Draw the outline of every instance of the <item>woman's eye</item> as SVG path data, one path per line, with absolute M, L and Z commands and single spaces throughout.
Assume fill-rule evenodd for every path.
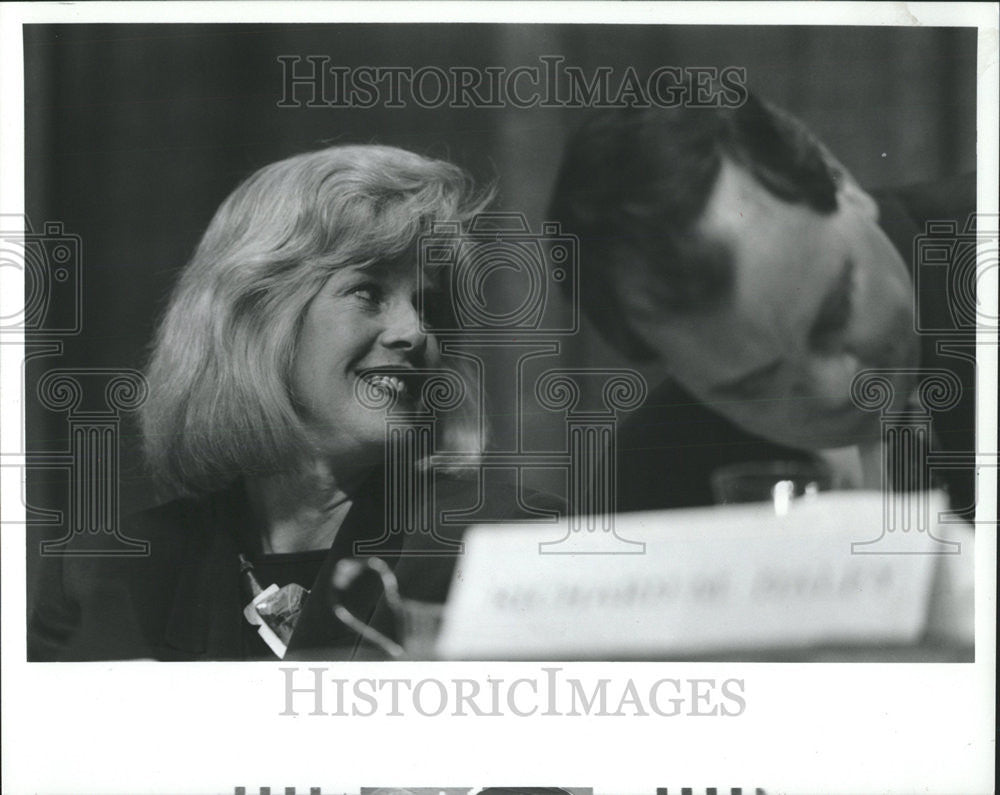
M 349 289 L 348 294 L 356 297 L 368 303 L 377 304 L 381 299 L 381 291 L 377 285 L 371 284 L 362 284 Z

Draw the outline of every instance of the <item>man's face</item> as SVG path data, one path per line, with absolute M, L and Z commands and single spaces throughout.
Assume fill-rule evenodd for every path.
M 914 330 L 911 281 L 905 263 L 877 224 L 870 199 L 850 183 L 839 191 L 837 211 L 825 216 L 803 205 L 789 204 L 772 195 L 741 168 L 726 161 L 696 231 L 706 240 L 719 241 L 729 249 L 734 273 L 733 292 L 717 309 L 686 315 L 668 315 L 651 301 L 639 299 L 634 314 L 637 330 L 655 347 L 672 376 L 702 401 L 744 429 L 776 442 L 804 449 L 840 447 L 878 438 L 878 415 L 855 408 L 850 397 L 851 380 L 862 369 L 874 367 L 914 367 L 920 350 Z M 901 376 L 895 383 L 897 399 L 906 401 L 910 380 Z

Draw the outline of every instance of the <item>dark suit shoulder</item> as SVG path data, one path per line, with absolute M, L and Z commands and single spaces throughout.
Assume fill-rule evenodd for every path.
M 465 475 L 443 474 L 435 483 L 435 498 L 442 509 L 459 509 L 480 506 L 478 511 L 483 517 L 492 516 L 499 520 L 510 520 L 518 518 L 528 518 L 536 511 L 565 511 L 565 501 L 551 493 L 517 484 L 509 475 L 483 470 Z
M 28 652 L 32 660 L 73 660 L 149 656 L 150 641 L 162 634 L 184 571 L 206 557 L 219 532 L 217 494 L 201 499 L 179 499 L 126 516 L 119 526 L 120 544 L 108 533 L 79 534 L 58 554 L 45 555 L 41 564 L 34 610 L 29 623 Z
M 928 221 L 939 220 L 957 220 L 963 223 L 969 215 L 976 211 L 976 173 L 972 173 L 926 183 L 920 183 L 884 192 L 894 196 L 903 206 L 917 225 L 921 227 Z
M 617 450 L 618 474 L 618 507 L 620 511 L 651 510 L 712 504 L 711 475 L 715 470 L 726 465 L 758 460 L 809 460 L 808 453 L 778 445 L 744 430 L 704 405 L 673 381 L 669 379 L 653 390 L 645 403 L 626 418 L 619 430 Z
M 141 579 L 148 576 L 151 568 L 162 569 L 190 555 L 196 555 L 210 544 L 212 535 L 216 530 L 210 499 L 178 499 L 128 515 L 120 523 L 119 532 L 121 543 L 117 543 L 106 533 L 82 533 L 72 539 L 60 557 L 64 576 L 68 584 L 113 573 L 118 576 Z M 145 551 L 138 549 L 139 545 L 145 545 Z

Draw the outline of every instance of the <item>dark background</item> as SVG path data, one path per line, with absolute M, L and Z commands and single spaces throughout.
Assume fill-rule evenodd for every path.
M 52 367 L 143 368 L 149 340 L 173 282 L 219 203 L 243 177 L 265 164 L 302 151 L 336 143 L 385 143 L 457 162 L 482 181 L 499 181 L 498 208 L 524 212 L 535 230 L 542 220 L 564 141 L 585 111 L 577 109 L 278 108 L 283 86 L 278 55 L 328 55 L 340 66 L 538 66 L 538 56 L 559 54 L 586 71 L 609 65 L 618 74 L 631 64 L 641 74 L 659 66 L 745 66 L 750 89 L 803 118 L 866 188 L 889 187 L 937 179 L 975 168 L 976 29 L 667 26 L 372 24 L 368 25 L 81 25 L 25 26 L 25 83 L 26 209 L 35 230 L 54 220 L 82 239 L 83 331 L 63 338 L 63 354 L 32 359 L 25 370 L 27 450 L 62 450 L 68 445 L 66 415 L 45 410 L 34 397 L 38 377 Z M 144 472 L 134 424 L 126 421 L 122 434 L 120 499 L 123 515 L 159 500 Z M 28 470 L 28 503 L 37 508 L 65 508 L 67 483 L 59 471 Z M 626 365 L 587 330 L 565 343 L 565 362 L 574 365 Z M 559 416 L 529 410 L 524 420 L 539 447 L 562 448 L 563 424 Z M 512 355 L 500 354 L 488 372 L 487 390 L 501 405 L 510 392 Z M 63 535 L 58 526 L 29 530 L 29 583 L 39 538 Z M 50 319 L 71 309 L 54 290 Z M 500 412 L 490 419 L 501 437 L 512 420 Z

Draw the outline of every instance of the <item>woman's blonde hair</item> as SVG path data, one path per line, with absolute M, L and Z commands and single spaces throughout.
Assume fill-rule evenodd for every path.
M 332 273 L 341 268 L 396 260 L 415 254 L 417 238 L 436 220 L 464 221 L 483 209 L 488 195 L 476 192 L 468 175 L 457 166 L 390 146 L 334 146 L 267 165 L 240 184 L 218 209 L 175 288 L 155 339 L 148 369 L 149 398 L 140 411 L 146 458 L 159 485 L 174 495 L 195 495 L 221 488 L 243 474 L 279 472 L 294 468 L 308 449 L 305 432 L 288 387 L 300 326 L 308 305 Z M 471 431 L 451 428 L 452 436 L 465 434 L 468 449 Z

